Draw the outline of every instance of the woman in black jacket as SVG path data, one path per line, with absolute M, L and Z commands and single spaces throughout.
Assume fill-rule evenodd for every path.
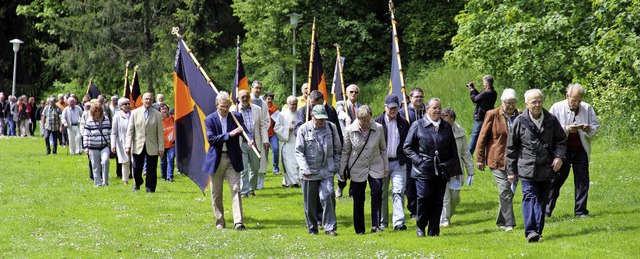
M 416 180 L 417 202 L 417 225 L 416 234 L 420 237 L 425 236 L 425 228 L 427 228 L 427 236 L 439 236 L 439 226 L 443 203 L 443 198 L 447 182 L 450 177 L 461 174 L 459 159 L 457 153 L 457 148 L 451 125 L 440 119 L 441 107 L 441 100 L 432 97 L 427 103 L 427 116 L 414 122 L 411 126 L 404 145 L 404 152 L 413 164 L 411 175 Z

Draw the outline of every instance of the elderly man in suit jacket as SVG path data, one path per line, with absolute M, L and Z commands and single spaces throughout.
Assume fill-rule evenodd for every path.
M 147 170 L 145 187 L 147 192 L 155 192 L 157 180 L 157 167 L 158 157 L 162 157 L 164 150 L 164 140 L 162 119 L 160 112 L 152 108 L 152 103 L 153 99 L 152 94 L 147 92 L 142 96 L 143 106 L 132 111 L 127 131 L 125 143 L 125 152 L 132 157 L 133 163 L 133 172 L 135 181 L 135 185 L 132 191 L 138 191 L 143 182 L 142 175 L 144 161 L 147 160 Z
M 222 200 L 222 196 L 223 180 L 226 178 L 231 189 L 232 197 L 232 207 L 234 222 L 234 227 L 237 231 L 246 229 L 243 223 L 242 206 L 240 194 L 240 172 L 244 169 L 239 137 L 244 129 L 243 118 L 240 113 L 235 112 L 231 115 L 229 111 L 230 103 L 230 98 L 227 92 L 222 91 L 217 95 L 216 100 L 217 111 L 214 112 L 206 117 L 205 122 L 207 139 L 210 145 L 203 166 L 203 171 L 211 175 L 211 185 L 212 204 L 216 221 L 216 228 L 221 229 L 225 228 L 224 210 Z M 239 128 L 233 119 L 234 114 L 241 126 Z M 249 144 L 253 144 L 251 140 Z
M 244 120 L 244 125 L 247 130 L 246 132 L 254 143 L 263 143 L 256 146 L 260 154 L 264 154 L 265 146 L 267 149 L 269 144 L 267 131 L 270 124 L 269 116 L 263 114 L 262 109 L 257 105 L 250 103 L 250 97 L 248 91 L 242 89 L 238 94 L 239 105 L 232 106 L 231 110 L 241 113 Z M 251 144 L 249 140 L 244 140 L 241 146 L 242 150 L 242 159 L 244 166 L 242 173 L 242 189 L 241 193 L 242 197 L 255 196 L 255 190 L 259 188 L 258 184 L 260 179 L 260 167 L 261 159 L 251 150 Z M 264 182 L 264 173 L 262 173 L 261 178 Z

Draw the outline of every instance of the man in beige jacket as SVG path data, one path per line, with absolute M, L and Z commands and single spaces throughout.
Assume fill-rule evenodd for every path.
M 143 182 L 142 174 L 145 158 L 147 162 L 147 170 L 145 187 L 147 192 L 155 192 L 157 180 L 157 167 L 158 157 L 162 157 L 164 152 L 164 140 L 162 120 L 160 112 L 152 108 L 152 104 L 153 98 L 151 93 L 147 92 L 142 96 L 143 106 L 136 109 L 131 112 L 129 125 L 128 125 L 125 143 L 125 152 L 132 157 L 133 165 L 133 173 L 135 181 L 135 185 L 132 191 L 138 191 Z

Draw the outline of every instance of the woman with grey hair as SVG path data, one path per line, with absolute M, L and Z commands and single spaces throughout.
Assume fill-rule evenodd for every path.
M 131 112 L 130 100 L 127 98 L 120 98 L 117 103 L 119 111 L 114 114 L 113 118 L 111 136 L 111 152 L 116 153 L 118 165 L 121 167 L 121 175 L 123 183 L 127 186 L 131 170 L 131 162 L 130 158 L 125 151 L 125 138 Z
M 483 172 L 486 166 L 491 170 L 498 187 L 499 195 L 499 202 L 498 213 L 496 221 L 496 226 L 507 231 L 511 231 L 516 224 L 513 209 L 513 197 L 517 182 L 511 184 L 508 180 L 508 176 L 506 170 L 506 152 L 507 140 L 511 131 L 512 125 L 515 119 L 519 114 L 517 107 L 517 99 L 515 90 L 508 88 L 504 90 L 500 99 L 503 104 L 499 107 L 491 110 L 486 113 L 485 119 L 479 135 L 476 147 L 476 167 Z
M 371 232 L 382 232 L 381 221 L 382 189 L 383 179 L 389 175 L 389 170 L 385 137 L 384 130 L 381 124 L 375 122 L 372 118 L 372 113 L 370 109 L 366 104 L 357 109 L 356 114 L 356 120 L 345 128 L 344 141 L 341 158 L 340 178 L 345 181 L 345 169 L 350 172 L 352 196 L 354 201 L 353 206 L 354 228 L 357 234 L 364 234 L 365 230 L 364 209 L 366 184 L 368 180 L 371 191 L 371 211 L 372 227 Z
M 413 164 L 411 175 L 415 180 L 417 200 L 416 236 L 425 237 L 425 228 L 428 228 L 426 235 L 433 236 L 439 236 L 440 230 L 440 220 L 443 207 L 443 200 L 447 183 L 450 178 L 461 173 L 460 165 L 455 137 L 453 133 L 452 126 L 441 119 L 441 100 L 432 97 L 426 104 L 427 111 L 425 117 L 412 123 L 404 144 L 404 151 Z

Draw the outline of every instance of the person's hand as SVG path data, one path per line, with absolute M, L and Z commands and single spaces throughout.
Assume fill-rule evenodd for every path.
M 338 175 L 339 181 L 340 181 L 344 182 L 345 180 L 343 175 L 339 174 Z
M 586 132 L 590 131 L 590 125 L 586 124 L 582 125 L 582 129 L 585 133 Z
M 312 175 L 312 174 L 308 169 L 307 172 L 302 175 L 305 179 L 310 179 Z
M 345 118 L 345 125 L 350 125 L 352 122 L 351 118 L 348 116 Z
M 291 125 L 290 123 L 289 131 L 291 132 L 295 129 L 295 125 L 292 123 Z
M 555 157 L 552 163 L 553 171 L 555 172 L 559 171 L 562 166 L 563 162 L 561 158 L 556 157 L 556 159 Z
M 89 149 L 87 148 L 85 148 L 84 151 L 85 154 L 89 155 Z
M 470 82 L 466 85 L 470 91 L 475 89 L 475 86 L 473 82 Z
M 509 174 L 508 176 L 508 180 L 510 183 L 514 183 L 516 181 L 517 177 L 517 175 L 515 174 Z
M 62 124 L 60 127 L 60 132 L 64 132 L 64 127 Z
M 270 143 L 266 142 L 264 143 L 263 144 L 265 150 L 270 148 Z
M 243 131 L 243 128 L 242 127 L 238 127 L 236 128 L 229 133 L 229 135 L 233 137 L 239 134 Z
M 164 154 L 164 151 L 159 151 L 158 154 L 160 158 L 162 158 Z
M 484 163 L 480 162 L 477 162 L 476 164 L 477 168 L 481 171 L 484 171 L 485 166 Z
M 254 146 L 255 145 L 255 141 L 253 140 L 249 140 L 248 143 L 249 146 Z
M 112 153 L 116 153 L 116 148 L 114 147 L 112 147 L 111 150 Z
M 129 148 L 125 148 L 125 153 L 128 155 L 126 156 L 131 156 L 131 149 Z
M 471 176 L 467 176 L 466 184 L 467 186 L 471 186 L 473 181 L 474 177 L 472 174 Z
M 570 133 L 575 133 L 581 128 L 583 127 L 581 125 L 577 125 L 573 124 L 575 125 L 568 125 L 567 128 L 567 132 Z
M 388 178 L 390 174 L 391 173 L 387 170 L 385 170 L 384 173 L 384 178 Z

